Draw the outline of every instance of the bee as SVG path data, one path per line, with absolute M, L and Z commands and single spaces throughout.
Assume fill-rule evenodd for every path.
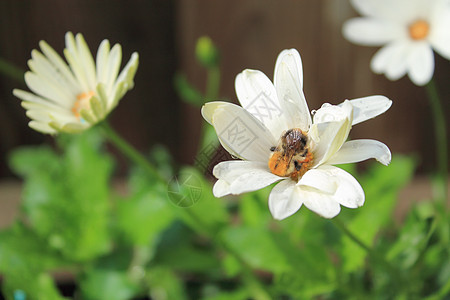
M 276 175 L 283 177 L 290 177 L 296 181 L 305 173 L 309 170 L 312 164 L 313 154 L 308 150 L 309 143 L 307 135 L 300 129 L 295 128 L 287 130 L 283 133 L 277 146 L 270 149 L 273 152 L 269 159 L 268 165 L 271 172 Z

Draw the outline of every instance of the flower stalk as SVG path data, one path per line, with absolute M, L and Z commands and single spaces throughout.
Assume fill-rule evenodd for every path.
M 433 118 L 435 137 L 435 143 L 437 162 L 437 179 L 438 187 L 436 195 L 441 201 L 445 201 L 447 198 L 448 167 L 448 152 L 446 128 L 446 124 L 443 107 L 442 107 L 438 91 L 434 80 L 430 80 L 430 82 L 426 85 L 426 89 L 431 108 Z
M 243 260 L 239 255 L 227 247 L 219 235 L 216 235 L 211 232 L 206 224 L 205 224 L 188 209 L 183 210 L 192 220 L 198 224 L 195 229 L 202 232 L 199 233 L 206 233 L 208 237 L 216 241 L 216 244 L 233 256 L 240 262 L 243 268 L 244 278 L 248 287 L 258 299 L 271 299 L 270 295 L 265 289 L 263 285 L 253 273 L 251 269 Z M 167 184 L 167 180 L 159 173 L 153 164 L 152 164 L 130 144 L 116 133 L 112 127 L 105 121 L 100 124 L 104 134 L 108 139 L 112 143 L 125 155 L 132 161 L 143 168 L 162 183 Z M 129 273 L 132 278 L 136 277 L 135 270 L 139 271 L 143 267 L 143 263 L 146 263 L 146 257 L 142 257 L 142 251 L 136 248 L 130 266 Z
M 139 152 L 125 140 L 115 132 L 115 130 L 111 127 L 107 121 L 105 121 L 100 124 L 102 130 L 104 134 L 110 142 L 114 144 L 118 149 L 132 161 L 138 165 L 144 168 L 150 174 L 159 180 L 163 182 L 167 181 L 149 161 Z

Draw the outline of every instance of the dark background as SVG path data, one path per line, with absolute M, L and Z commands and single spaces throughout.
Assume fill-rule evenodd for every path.
M 428 173 L 434 166 L 434 139 L 431 115 L 424 88 L 415 87 L 407 77 L 392 83 L 382 75 L 374 75 L 369 68 L 370 59 L 378 48 L 355 46 L 342 37 L 341 28 L 344 21 L 357 15 L 347 0 L 219 0 L 215 1 L 199 0 L 98 1 L 86 0 L 71 1 L 49 0 L 1 0 L 0 5 L 0 56 L 25 71 L 31 50 L 38 47 L 39 40 L 46 40 L 60 55 L 64 46 L 64 34 L 69 31 L 82 33 L 94 54 L 102 40 L 108 38 L 112 44 L 121 43 L 123 52 L 123 65 L 127 62 L 132 52 L 137 51 L 140 56 L 139 68 L 135 78 L 135 88 L 127 93 L 110 118 L 112 126 L 141 151 L 146 151 L 156 144 L 165 144 L 179 163 L 193 163 L 201 124 L 200 110 L 183 103 L 177 96 L 173 87 L 173 75 L 180 69 L 196 87 L 203 91 L 206 77 L 205 71 L 195 60 L 194 47 L 198 37 L 209 34 L 221 51 L 222 78 L 220 94 L 222 99 L 237 102 L 234 87 L 234 77 L 245 68 L 260 69 L 272 79 L 276 56 L 285 48 L 297 48 L 302 56 L 304 71 L 304 90 L 310 109 L 318 109 L 323 102 L 337 104 L 344 100 L 377 94 L 386 95 L 394 101 L 392 108 L 385 114 L 373 120 L 357 125 L 351 132 L 352 138 L 372 138 L 386 143 L 394 153 L 416 154 L 420 162 L 419 173 Z M 11 93 L 13 88 L 27 89 L 23 83 L 0 75 L 0 178 L 12 177 L 6 163 L 7 153 L 19 146 L 52 142 L 52 138 L 33 131 L 27 126 L 28 120 L 20 103 Z M 435 76 L 448 120 L 450 92 L 450 62 L 436 55 Z

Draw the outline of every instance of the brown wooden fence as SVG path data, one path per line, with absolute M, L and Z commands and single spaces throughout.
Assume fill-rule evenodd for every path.
M 200 89 L 204 88 L 205 72 L 194 60 L 194 48 L 197 37 L 208 34 L 221 50 L 222 81 L 221 90 L 222 99 L 236 100 L 234 89 L 234 76 L 245 68 L 260 69 L 272 78 L 276 56 L 282 49 L 295 47 L 301 52 L 304 68 L 304 90 L 311 109 L 317 108 L 324 102 L 339 103 L 343 100 L 376 94 L 386 95 L 395 101 L 392 108 L 385 114 L 376 119 L 356 126 L 352 131 L 352 138 L 373 138 L 383 141 L 396 153 L 414 153 L 421 156 L 421 171 L 428 171 L 434 164 L 434 147 L 431 118 L 424 89 L 416 87 L 406 78 L 391 83 L 383 75 L 373 75 L 369 68 L 369 61 L 377 49 L 352 45 L 342 37 L 341 26 L 345 20 L 357 15 L 347 0 L 212 0 L 91 1 L 32 0 L 28 1 L 4 0 L 0 2 L 0 57 L 8 60 L 25 70 L 31 49 L 36 48 L 40 39 L 46 39 L 60 54 L 64 45 L 63 37 L 66 31 L 83 32 L 91 49 L 96 49 L 103 37 L 122 44 L 125 60 L 134 50 L 141 54 L 135 89 L 126 96 L 112 116 L 112 125 L 141 150 L 145 150 L 155 143 L 164 143 L 180 162 L 193 163 L 201 118 L 199 110 L 180 102 L 173 89 L 173 74 L 180 68 L 192 83 Z M 25 87 L 19 83 L 4 76 L 0 78 L 0 176 L 11 174 L 6 170 L 5 153 L 20 145 L 40 143 L 51 140 L 27 128 L 27 119 L 18 101 L 10 93 L 14 87 Z M 445 111 L 449 120 L 450 94 L 450 62 L 436 55 L 435 76 L 444 101 Z

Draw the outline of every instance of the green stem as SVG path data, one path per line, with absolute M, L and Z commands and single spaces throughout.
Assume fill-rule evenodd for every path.
M 0 73 L 2 73 L 7 76 L 11 78 L 21 82 L 24 83 L 24 72 L 20 69 L 6 60 L 2 58 L 0 58 Z
M 400 272 L 392 265 L 387 261 L 386 261 L 384 257 L 380 255 L 370 247 L 367 245 L 351 232 L 340 219 L 334 217 L 333 222 L 334 226 L 335 225 L 344 233 L 354 242 L 363 249 L 364 249 L 372 260 L 384 266 L 385 269 L 391 274 L 393 279 L 398 281 L 399 283 L 403 282 Z
M 372 255 L 373 251 L 373 250 L 362 241 L 348 229 L 345 225 L 340 219 L 336 218 L 335 218 L 333 219 L 332 220 L 334 225 L 336 226 L 343 232 L 354 242 L 359 246 L 365 250 L 368 254 Z
M 208 68 L 206 88 L 205 95 L 206 101 L 212 101 L 217 99 L 219 93 L 220 83 L 220 68 L 217 66 Z M 196 156 L 198 160 L 201 159 L 200 155 L 202 150 L 212 143 L 218 143 L 217 139 L 215 135 L 209 135 L 209 124 L 202 122 L 201 128 L 201 132 L 199 148 Z
M 245 279 L 248 283 L 249 287 L 257 297 L 256 299 L 270 300 L 271 298 L 251 269 L 237 253 L 228 248 L 219 235 L 217 235 L 209 229 L 207 225 L 188 208 L 182 211 L 188 215 L 192 221 L 196 223 L 195 229 L 199 232 L 207 234 L 210 239 L 216 241 L 216 244 L 221 246 L 224 250 L 232 255 L 240 262 L 244 269 L 244 275 Z M 167 180 L 159 174 L 155 167 L 143 156 L 126 141 L 119 136 L 110 126 L 105 120 L 100 125 L 107 138 L 131 160 L 137 164 L 145 168 L 151 175 L 155 176 L 155 178 L 163 183 L 167 183 Z M 141 250 L 136 248 L 134 253 L 132 262 L 129 270 L 130 276 L 134 277 L 135 275 L 132 270 L 138 271 L 142 264 L 147 258 L 142 256 Z
M 199 218 L 188 208 L 182 211 L 195 223 L 195 229 L 205 234 L 209 238 L 215 242 L 214 245 L 219 247 L 232 256 L 239 262 L 242 267 L 242 273 L 243 279 L 247 287 L 252 293 L 254 299 L 268 300 L 273 299 L 270 294 L 270 293 L 255 274 L 252 269 L 242 258 L 237 252 L 230 248 L 222 238 L 220 234 L 216 234 L 216 233 L 209 230 L 207 225 Z
M 426 88 L 433 116 L 432 118 L 434 125 L 436 147 L 438 184 L 438 190 L 437 197 L 442 201 L 446 201 L 447 197 L 448 167 L 448 150 L 447 145 L 446 124 L 445 119 L 444 110 L 441 104 L 440 99 L 436 85 L 434 81 L 430 79 L 430 82 L 426 86 Z
M 167 182 L 167 181 L 148 160 L 133 147 L 129 143 L 119 136 L 105 120 L 100 125 L 105 135 L 117 148 L 121 150 L 124 155 L 125 155 L 132 161 L 138 165 L 146 169 L 148 172 L 150 174 L 159 180 L 163 182 Z

